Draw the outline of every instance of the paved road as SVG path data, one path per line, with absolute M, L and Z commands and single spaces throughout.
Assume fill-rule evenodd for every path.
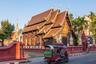
M 70 58 L 70 60 L 68 64 L 96 64 L 96 53 L 89 53 L 89 54 L 77 57 Z
M 96 53 L 89 53 L 85 55 L 82 55 L 82 56 L 75 56 L 75 57 L 70 57 L 70 60 L 69 63 L 66 64 L 96 64 Z M 42 58 L 39 61 L 41 61 L 41 62 L 32 62 L 30 64 L 46 64 L 43 62 L 43 58 Z M 38 60 L 37 61 L 38 61 Z
M 91 53 L 93 52 L 86 54 L 83 55 L 70 57 L 69 62 L 66 64 L 96 64 L 96 53 Z M 43 57 L 38 57 L 40 58 L 33 58 L 29 60 L 32 62 L 28 63 L 26 64 L 47 64 L 45 63 L 44 62 Z M 8 64 L 8 62 L 0 62 L 0 64 Z M 17 63 L 14 64 L 19 64 L 17 60 Z M 23 63 L 21 64 L 25 64 L 27 63 Z M 12 62 L 14 62 L 13 60 Z M 10 62 L 10 61 L 9 60 L 9 62 Z M 16 61 L 15 60 L 15 62 L 16 62 Z

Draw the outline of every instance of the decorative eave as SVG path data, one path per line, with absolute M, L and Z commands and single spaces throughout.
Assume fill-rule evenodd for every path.
M 45 23 L 46 22 L 44 22 L 31 26 L 25 27 L 23 31 L 24 32 L 32 32 L 40 29 Z
M 30 25 L 32 26 L 33 25 L 41 22 L 48 19 L 50 17 L 50 13 L 54 10 L 53 9 L 49 9 L 51 10 L 48 10 L 39 14 L 36 15 L 32 17 L 27 26 L 31 26 Z
M 53 37 L 62 31 L 65 18 L 66 18 L 66 11 L 63 12 L 58 14 L 55 22 L 51 29 L 46 33 L 48 34 L 44 34 L 46 35 L 42 38 L 46 38 Z
M 60 33 L 61 29 L 62 28 L 54 28 L 56 29 L 52 29 L 46 34 L 45 35 L 43 38 L 45 39 L 48 38 L 53 37 L 59 33 Z
M 25 32 L 29 32 L 30 31 L 39 29 L 43 26 L 50 16 L 50 15 L 53 10 L 54 9 L 51 9 L 42 13 L 32 17 L 32 18 L 29 22 L 24 28 L 23 33 Z
M 50 17 L 48 21 L 45 23 L 44 27 L 40 30 L 38 34 L 46 33 L 53 25 L 53 23 L 54 23 L 56 19 L 58 14 L 59 14 L 59 12 L 61 11 L 57 10 L 52 12 Z

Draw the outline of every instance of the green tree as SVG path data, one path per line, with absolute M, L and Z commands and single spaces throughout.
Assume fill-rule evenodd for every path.
M 91 23 L 90 31 L 92 32 L 92 36 L 94 37 L 95 41 L 96 44 L 96 20 Z
M 76 31 L 76 23 L 72 13 L 71 14 L 70 12 L 69 17 L 71 24 L 71 32 L 73 39 L 73 43 L 76 47 L 78 44 L 78 35 L 76 33 L 77 29 Z
M 96 44 L 96 13 L 92 12 L 91 11 L 89 15 L 88 15 L 92 22 L 91 21 L 91 25 L 89 29 L 92 33 L 93 38 L 94 36 L 95 42 Z
M 91 11 L 89 15 L 88 15 L 93 22 L 96 16 L 96 13 L 95 13 Z
M 2 41 L 2 46 L 4 46 L 4 42 L 3 44 L 4 39 L 10 38 L 11 34 L 14 29 L 14 25 L 11 25 L 8 20 L 3 20 L 1 23 L 0 34 L 0 38 Z
M 78 45 L 79 35 L 80 34 L 82 33 L 83 29 L 85 29 L 87 27 L 87 23 L 84 19 L 84 17 L 80 17 L 80 16 L 76 18 L 73 17 L 73 14 L 69 14 L 69 17 L 72 25 L 72 29 L 73 31 L 72 32 L 74 36 L 73 39 L 74 45 Z

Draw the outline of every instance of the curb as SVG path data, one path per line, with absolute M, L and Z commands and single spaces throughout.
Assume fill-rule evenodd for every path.
M 69 54 L 69 57 L 79 56 L 87 54 L 85 53 L 75 53 L 73 54 Z

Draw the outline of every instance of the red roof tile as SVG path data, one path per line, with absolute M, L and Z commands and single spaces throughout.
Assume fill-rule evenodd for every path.
M 66 11 L 63 12 L 58 14 L 57 18 L 56 19 L 53 27 L 60 26 L 62 26 L 64 22 L 65 19 L 64 19 L 66 16 Z
M 39 33 L 46 33 L 52 27 L 53 24 L 49 24 L 49 23 L 52 23 L 55 22 L 55 19 L 56 19 L 57 15 L 59 13 L 59 10 L 54 11 L 51 13 L 51 15 L 48 21 L 46 22 L 46 25 L 44 25 L 44 27 L 42 29 L 40 29 Z M 48 25 L 47 25 L 48 24 Z
M 61 30 L 61 28 L 54 28 L 56 29 L 52 29 L 42 38 L 48 38 L 53 37 L 58 34 Z
M 49 33 L 45 34 L 44 38 L 47 38 L 52 37 L 59 33 L 62 29 L 63 27 L 62 26 L 64 23 L 64 21 L 66 17 L 66 11 L 63 12 L 58 14 L 58 15 L 53 26 L 48 32 Z M 58 26 L 59 26 L 59 27 L 58 28 Z M 54 27 L 55 27 L 55 28 L 54 29 Z
M 29 26 L 24 28 L 23 32 L 26 32 L 36 30 L 41 28 L 45 23 L 43 22 L 44 23 L 35 24 L 37 25 Z
M 43 21 L 46 19 L 47 19 L 48 15 L 53 11 L 53 9 L 49 9 L 51 10 L 48 10 L 44 12 L 39 14 L 32 17 L 27 26 L 29 26 Z

